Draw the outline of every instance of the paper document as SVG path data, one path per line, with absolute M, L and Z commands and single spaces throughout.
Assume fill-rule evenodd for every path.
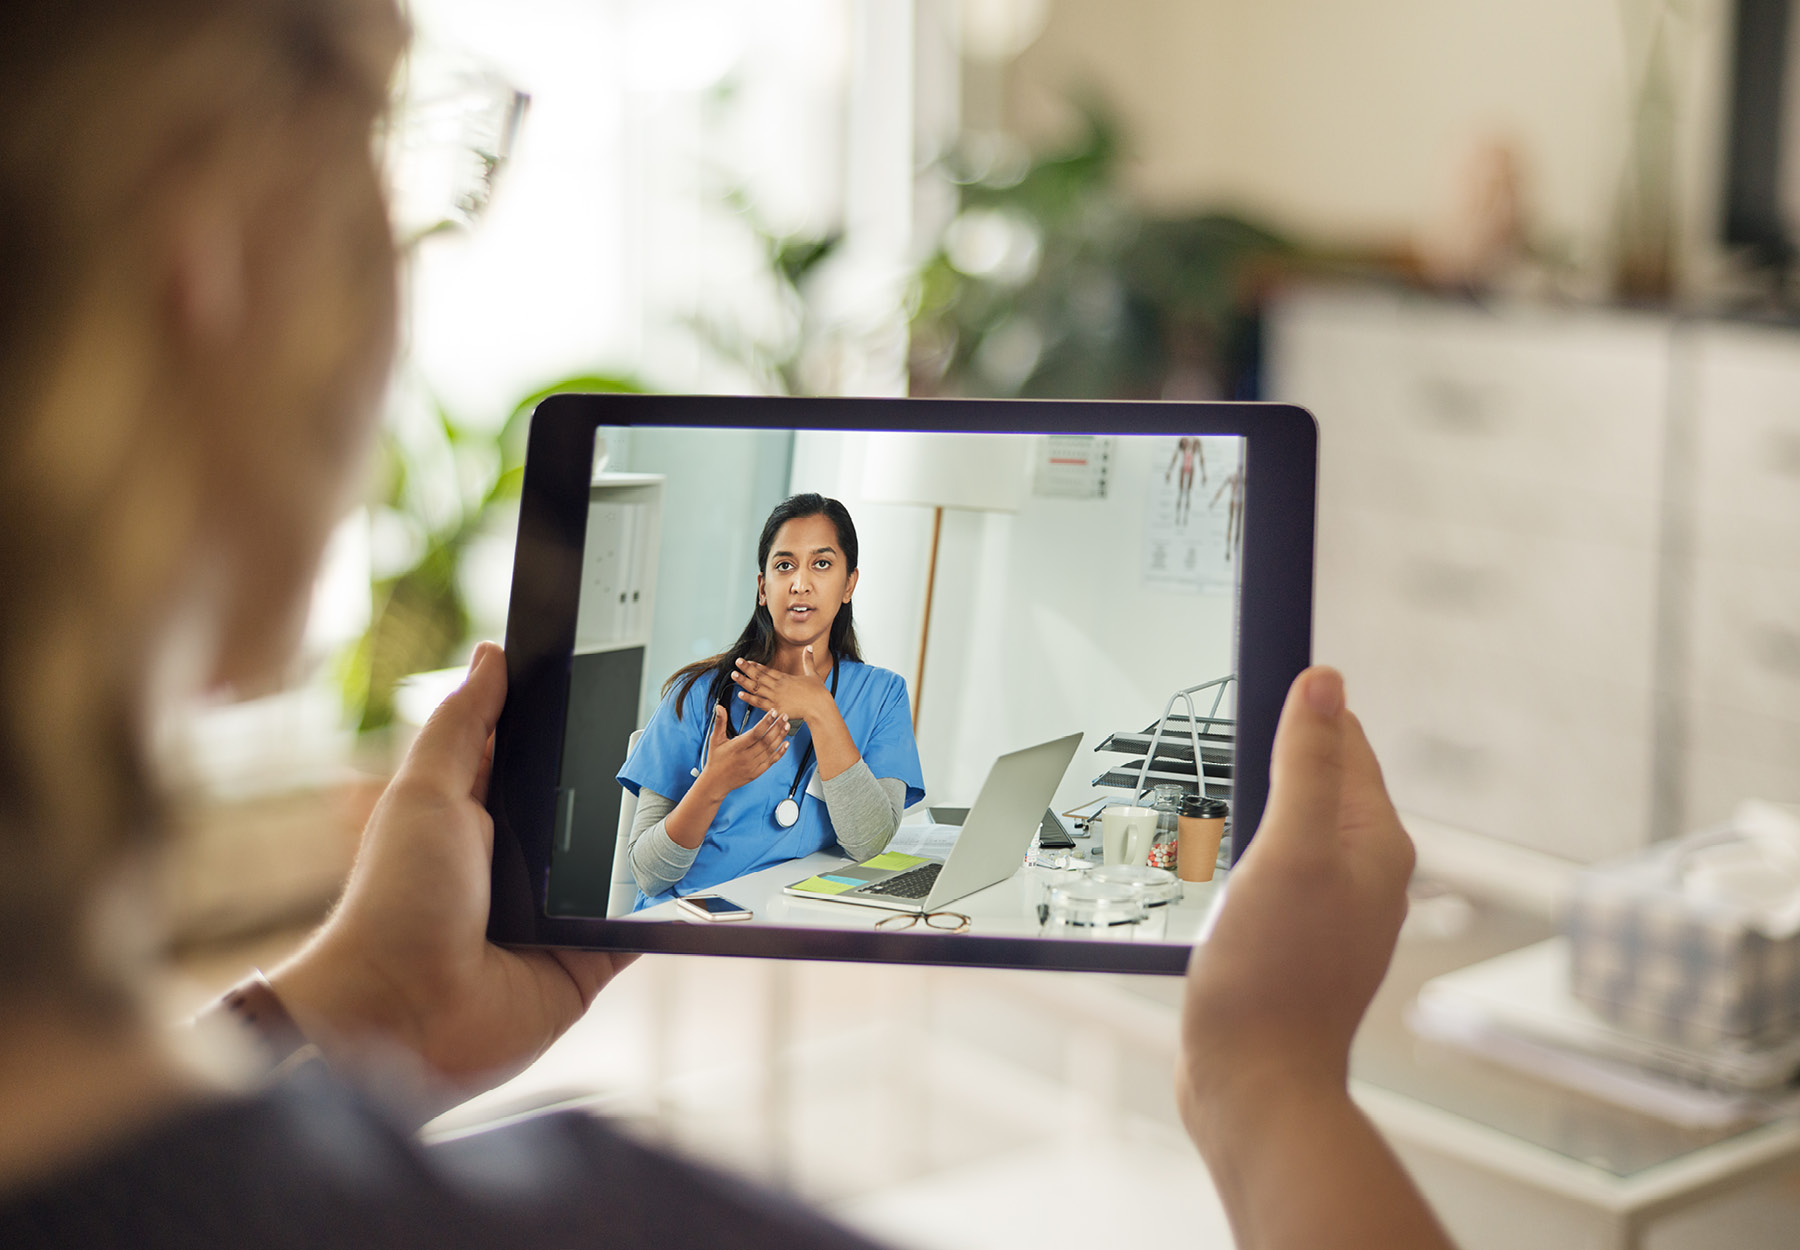
M 945 860 L 952 850 L 961 831 L 961 826 L 925 823 L 911 824 L 901 823 L 886 849 L 890 852 Z

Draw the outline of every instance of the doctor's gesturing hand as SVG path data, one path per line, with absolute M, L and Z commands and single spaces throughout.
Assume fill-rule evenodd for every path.
M 837 713 L 836 701 L 825 681 L 816 670 L 813 647 L 809 645 L 801 652 L 802 671 L 796 675 L 746 659 L 739 659 L 731 676 L 739 688 L 738 698 L 749 706 L 811 724 L 826 720 Z
M 822 778 L 830 780 L 854 766 L 861 757 L 839 710 L 833 691 L 816 669 L 814 645 L 808 644 L 799 651 L 800 672 L 796 673 L 740 658 L 730 678 L 739 686 L 738 699 L 771 715 L 779 713 L 792 720 L 803 721 L 809 730 Z
M 710 728 L 706 762 L 695 789 L 721 800 L 730 792 L 758 778 L 788 751 L 789 718 L 784 715 L 772 713 L 763 717 L 750 729 L 735 736 L 728 736 L 725 706 L 716 705 Z
M 727 711 L 722 703 L 713 707 L 704 763 L 695 783 L 664 820 L 665 831 L 680 847 L 699 848 L 721 805 L 736 791 L 759 778 L 788 751 L 789 720 L 784 716 L 772 713 L 761 717 L 754 726 L 735 736 L 727 735 Z

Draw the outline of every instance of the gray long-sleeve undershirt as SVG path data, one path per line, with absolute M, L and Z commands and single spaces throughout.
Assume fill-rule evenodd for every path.
M 825 804 L 840 846 L 847 855 L 860 862 L 884 850 L 897 828 L 905 805 L 905 783 L 893 778 L 876 778 L 865 761 L 861 760 L 836 777 L 822 780 Z M 630 837 L 629 863 L 640 890 L 647 896 L 665 892 L 684 878 L 699 850 L 682 846 L 668 834 L 665 821 L 677 802 L 644 787 L 640 792 Z

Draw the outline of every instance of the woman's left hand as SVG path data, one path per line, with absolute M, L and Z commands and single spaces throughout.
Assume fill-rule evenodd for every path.
M 342 903 L 308 946 L 269 979 L 304 1033 L 330 1056 L 338 1049 L 349 1054 L 373 1042 L 414 1052 L 454 1094 L 466 1096 L 522 1070 L 583 1014 L 599 990 L 635 956 L 612 952 L 502 948 L 486 939 L 493 824 L 483 805 L 492 758 L 492 736 L 507 689 L 505 657 L 498 646 L 482 643 L 465 682 L 431 717 L 372 815 Z
M 739 698 L 748 705 L 768 712 L 786 715 L 791 720 L 817 721 L 836 709 L 835 699 L 813 665 L 813 649 L 809 645 L 802 653 L 803 674 L 793 675 L 749 660 L 739 659 L 731 678 L 739 687 Z

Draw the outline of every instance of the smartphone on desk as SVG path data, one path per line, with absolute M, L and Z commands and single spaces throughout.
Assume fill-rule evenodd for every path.
M 702 919 L 713 921 L 738 921 L 752 919 L 753 911 L 719 895 L 697 894 L 679 898 L 675 900 L 678 907 Z

